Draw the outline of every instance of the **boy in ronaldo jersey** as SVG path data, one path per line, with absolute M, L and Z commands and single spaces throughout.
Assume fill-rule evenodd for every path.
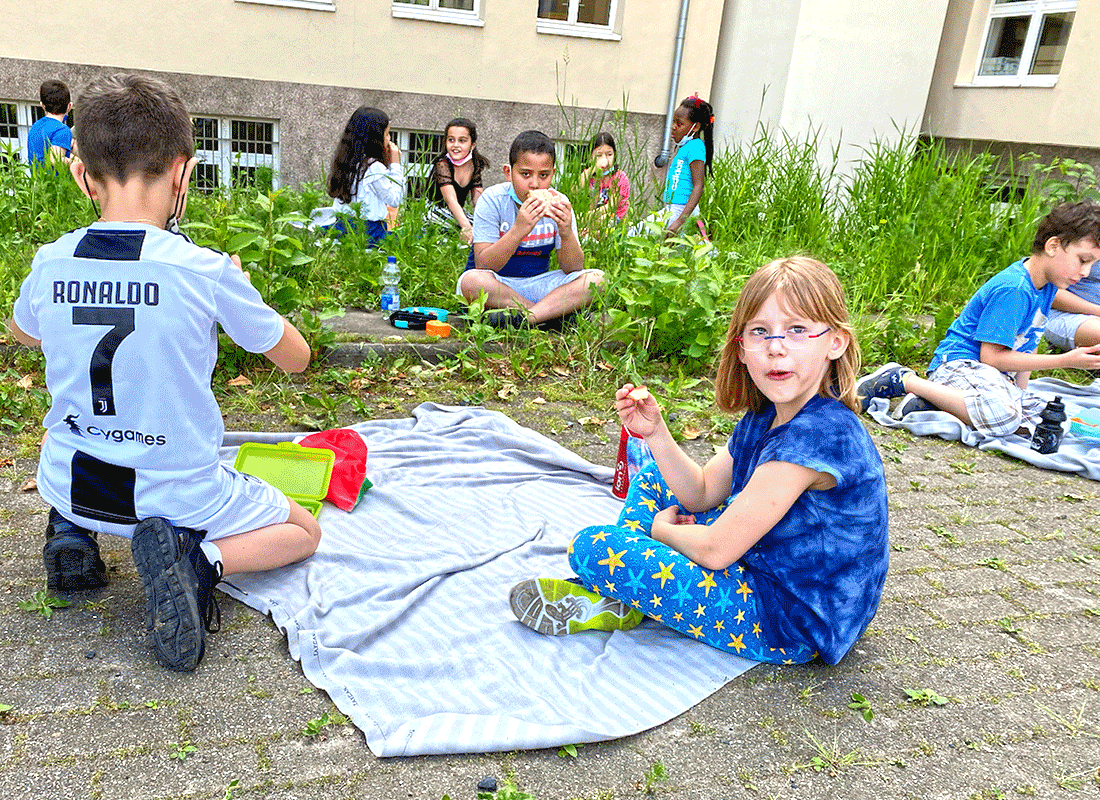
M 77 134 L 81 142 L 80 157 L 69 166 L 79 186 L 102 211 L 98 221 L 39 249 L 14 307 L 10 330 L 22 344 L 42 347 L 51 399 L 37 478 L 40 494 L 52 506 L 43 550 L 49 588 L 78 591 L 107 583 L 96 537 L 100 532 L 128 537 L 145 594 L 147 632 L 157 660 L 172 670 L 194 670 L 205 654 L 205 633 L 218 630 L 217 606 L 211 592 L 223 575 L 270 569 L 304 559 L 316 551 L 322 531 L 309 512 L 263 481 L 239 473 L 218 461 L 224 424 L 210 385 L 217 354 L 217 325 L 245 350 L 260 352 L 287 372 L 300 372 L 308 365 L 310 349 L 298 331 L 263 302 L 234 258 L 197 246 L 171 228 L 185 210 L 189 179 L 194 166 L 191 120 L 177 93 L 159 80 L 119 74 L 93 82 L 81 95 Z

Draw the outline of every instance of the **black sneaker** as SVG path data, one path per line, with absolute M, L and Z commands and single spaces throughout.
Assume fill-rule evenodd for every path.
M 537 329 L 548 331 L 562 331 L 566 326 L 575 322 L 578 317 L 578 312 L 572 311 L 562 316 L 545 320 L 536 325 Z
M 184 554 L 196 577 L 198 606 L 206 633 L 217 633 L 220 629 L 220 608 L 212 591 L 222 578 L 221 563 L 215 566 L 210 563 L 200 547 L 205 532 L 182 529 L 185 533 Z
M 500 329 L 523 329 L 529 327 L 528 315 L 527 312 L 521 309 L 499 309 L 488 312 L 485 316 L 486 322 L 492 327 Z
M 182 558 L 185 534 L 161 518 L 149 518 L 138 523 L 133 534 L 131 547 L 135 565 L 144 585 L 146 609 L 146 630 L 157 660 L 167 668 L 177 671 L 194 671 L 205 653 L 205 633 L 198 597 L 198 584 L 193 567 L 188 559 Z
M 900 420 L 910 413 L 930 411 L 935 411 L 940 410 L 935 405 L 914 394 L 908 393 L 892 414 L 893 418 Z
M 47 579 L 47 589 L 64 592 L 97 589 L 105 586 L 109 583 L 105 566 L 100 556 L 100 551 L 95 533 L 75 525 L 51 507 L 46 532 L 46 543 L 43 547 L 43 558 Z
M 907 392 L 904 385 L 904 378 L 906 374 L 910 374 L 914 371 L 892 362 L 859 380 L 856 385 L 856 393 L 863 413 L 867 412 L 872 398 L 885 398 L 890 399 L 904 396 Z

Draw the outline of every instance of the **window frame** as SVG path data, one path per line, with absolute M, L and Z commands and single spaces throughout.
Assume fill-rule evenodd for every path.
M 1047 14 L 1076 13 L 1080 0 L 1023 0 L 999 3 L 994 0 L 989 0 L 989 8 L 978 45 L 977 59 L 972 78 L 972 85 L 994 87 L 1051 87 L 1056 85 L 1061 69 L 1059 64 L 1059 74 L 1031 74 L 1025 71 L 1032 67 L 1044 18 Z M 1020 65 L 1015 75 L 980 75 L 983 62 L 996 19 L 1029 17 L 1028 28 L 1020 58 Z
M 409 0 L 391 0 L 391 16 L 395 18 L 412 19 L 450 24 L 484 27 L 484 20 L 482 16 L 482 0 L 473 0 L 473 10 L 439 8 L 439 0 L 428 0 L 428 6 L 415 4 Z
M 28 132 L 32 125 L 46 115 L 39 101 L 24 101 L 8 99 L 0 100 L 0 105 L 15 107 L 15 123 L 16 134 L 15 138 L 6 136 L 0 137 L 0 143 L 6 143 L 11 145 L 14 151 L 25 163 L 27 158 L 28 142 Z M 71 124 L 67 123 L 71 129 Z
M 540 18 L 536 10 L 536 33 L 608 40 L 613 41 L 621 41 L 620 24 L 620 14 L 623 3 L 621 0 L 609 0 L 608 23 L 604 25 L 576 22 L 580 0 L 568 0 L 569 6 L 568 20 L 555 20 Z
M 443 150 L 445 139 L 444 135 L 438 131 L 431 131 L 408 129 L 398 129 L 390 128 L 390 138 L 402 152 L 403 170 L 407 184 L 425 184 L 430 176 L 432 167 L 435 159 Z M 438 145 L 438 149 L 424 148 L 418 148 L 418 155 L 422 155 L 427 160 L 421 161 L 414 161 L 410 142 L 415 137 L 428 137 L 429 140 Z
M 195 141 L 195 154 L 200 160 L 191 184 L 200 191 L 219 191 L 233 187 L 234 170 L 241 168 L 250 169 L 266 166 L 272 169 L 272 188 L 277 189 L 280 185 L 281 153 L 279 120 L 197 113 L 192 116 L 193 126 L 201 120 L 214 122 L 217 130 L 214 138 L 216 149 L 202 148 L 196 130 Z M 271 126 L 270 153 L 233 151 L 233 123 L 258 123 Z M 202 165 L 211 165 L 215 167 L 217 178 L 216 186 L 200 186 L 198 176 Z

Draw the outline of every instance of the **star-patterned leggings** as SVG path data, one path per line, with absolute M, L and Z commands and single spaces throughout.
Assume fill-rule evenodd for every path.
M 724 570 L 706 571 L 676 550 L 648 536 L 655 513 L 678 502 L 654 463 L 650 463 L 633 478 L 617 525 L 588 527 L 577 534 L 569 548 L 570 565 L 586 587 L 602 595 L 613 597 L 637 609 L 662 624 L 726 652 L 732 652 L 754 661 L 791 664 L 807 662 L 816 656 L 815 650 L 802 644 L 772 649 L 762 636 L 762 615 L 749 584 L 739 578 L 744 569 L 737 562 Z M 729 502 L 695 517 L 698 524 L 711 525 Z

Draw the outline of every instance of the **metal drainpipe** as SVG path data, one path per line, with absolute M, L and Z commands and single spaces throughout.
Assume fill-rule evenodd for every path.
M 672 119 L 676 106 L 678 86 L 681 67 L 681 62 L 688 12 L 689 0 L 681 0 L 680 20 L 676 43 L 665 124 L 661 151 L 654 161 L 655 166 L 659 168 L 664 167 L 669 161 L 671 147 L 670 143 Z

